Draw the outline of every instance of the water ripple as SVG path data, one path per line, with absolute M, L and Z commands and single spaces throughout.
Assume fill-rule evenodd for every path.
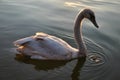
M 110 52 L 106 49 L 94 42 L 87 39 L 87 46 L 89 50 L 87 56 L 86 61 L 83 68 L 81 72 L 81 76 L 82 74 L 83 76 L 82 75 L 81 78 L 86 80 L 90 78 L 91 79 L 97 80 L 104 77 L 105 75 L 107 79 L 107 76 L 110 72 L 111 74 L 112 64 L 114 60 L 113 61 L 113 57 L 110 53 L 109 55 Z M 87 74 L 87 75 L 84 74 L 88 73 Z

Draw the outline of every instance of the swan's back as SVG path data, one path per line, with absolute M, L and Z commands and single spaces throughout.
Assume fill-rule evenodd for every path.
M 42 38 L 44 40 L 41 42 L 41 46 L 43 46 L 45 51 L 47 51 L 45 52 L 49 54 L 62 55 L 66 55 L 70 53 L 74 50 L 75 50 L 75 49 L 71 47 L 68 43 L 57 37 L 53 36 L 43 33 L 36 33 L 36 37 Z
M 17 45 L 21 45 L 25 47 L 24 48 L 19 50 L 22 52 L 23 52 L 23 54 L 30 56 L 36 55 L 38 56 L 37 58 L 40 56 L 45 57 L 49 59 L 70 59 L 72 58 L 72 54 L 76 52 L 78 50 L 74 48 L 73 48 L 66 42 L 61 39 L 54 36 L 49 35 L 45 33 L 40 32 L 38 33 L 35 34 L 37 35 L 29 37 L 18 40 L 14 43 Z M 25 46 L 23 45 L 24 43 L 25 45 Z M 31 53 L 32 52 L 34 53 Z

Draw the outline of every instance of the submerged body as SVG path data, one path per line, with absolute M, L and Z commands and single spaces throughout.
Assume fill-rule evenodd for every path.
M 93 11 L 89 9 L 85 9 L 79 13 L 76 19 L 74 29 L 75 40 L 76 40 L 78 47 L 78 49 L 71 47 L 68 43 L 61 39 L 57 37 L 40 32 L 36 33 L 36 35 L 28 37 L 21 39 L 18 40 L 13 43 L 18 47 L 17 50 L 19 52 L 27 56 L 29 56 L 33 59 L 51 60 L 68 60 L 76 58 L 83 56 L 85 57 L 87 52 L 87 50 L 83 41 L 82 36 L 81 27 L 80 23 L 81 24 L 83 19 L 86 18 L 90 20 L 97 28 L 98 26 L 96 22 L 95 17 L 95 16 Z

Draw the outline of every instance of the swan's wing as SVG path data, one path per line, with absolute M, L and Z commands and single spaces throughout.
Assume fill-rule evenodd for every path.
M 37 37 L 44 39 L 42 40 L 44 41 L 40 41 L 40 43 L 41 49 L 39 51 L 40 53 L 42 49 L 42 52 L 44 52 L 44 54 L 49 56 L 56 57 L 64 57 L 62 58 L 66 57 L 70 57 L 72 55 L 72 51 L 73 53 L 76 49 L 71 47 L 68 43 L 61 39 L 57 37 L 53 36 L 43 33 L 41 34 L 42 33 L 37 33 Z
M 18 51 L 25 54 L 26 55 L 31 56 L 31 58 L 38 58 L 36 57 L 43 59 L 41 58 L 54 59 L 67 59 L 71 58 L 72 54 L 72 53 L 76 51 L 76 49 L 71 47 L 68 43 L 61 39 L 54 36 L 49 35 L 44 33 L 36 33 L 36 35 L 32 36 L 17 40 L 14 44 L 18 45 Z
M 42 38 L 45 40 L 43 41 L 42 42 L 42 46 L 44 47 L 45 51 L 47 51 L 52 54 L 54 54 L 65 55 L 71 51 L 72 51 L 72 47 L 67 43 L 61 39 L 54 36 L 50 36 L 49 34 L 49 36 Z

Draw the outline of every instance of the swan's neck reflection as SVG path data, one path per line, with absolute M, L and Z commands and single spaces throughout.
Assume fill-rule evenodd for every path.
M 85 61 L 85 58 L 80 58 L 80 60 L 79 58 L 75 67 L 72 72 L 71 76 L 72 80 L 79 80 L 80 72 L 81 68 L 82 68 Z

